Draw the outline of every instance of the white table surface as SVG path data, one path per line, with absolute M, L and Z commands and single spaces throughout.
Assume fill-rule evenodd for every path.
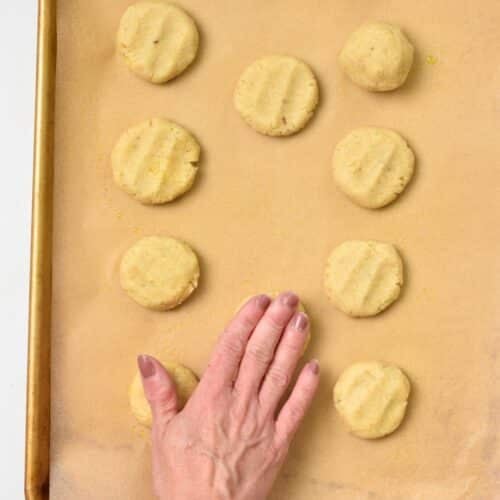
M 17 0 L 13 2 L 2 1 L 0 19 L 0 148 L 1 154 L 0 235 L 0 309 L 2 318 L 2 359 L 0 363 L 0 473 L 2 480 L 0 498 L 14 500 L 23 499 L 26 361 L 27 355 L 27 324 L 31 210 L 35 60 L 36 52 L 36 21 L 37 9 L 36 0 Z

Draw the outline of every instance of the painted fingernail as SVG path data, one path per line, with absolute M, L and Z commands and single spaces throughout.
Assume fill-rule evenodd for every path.
M 149 378 L 155 374 L 155 365 L 150 357 L 146 355 L 139 355 L 137 359 L 138 366 L 141 374 L 143 378 Z
M 295 294 L 292 292 L 285 292 L 281 297 L 281 302 L 291 308 L 295 308 L 298 305 L 299 301 L 299 297 Z
M 261 309 L 265 309 L 270 305 L 271 301 L 271 299 L 266 295 L 259 295 L 256 299 L 257 304 Z
M 309 323 L 308 317 L 303 313 L 299 313 L 296 317 L 293 325 L 295 330 L 300 331 L 304 331 L 306 330 Z
M 309 368 L 314 375 L 318 375 L 320 370 L 320 366 L 318 361 L 317 359 L 313 359 L 309 364 Z

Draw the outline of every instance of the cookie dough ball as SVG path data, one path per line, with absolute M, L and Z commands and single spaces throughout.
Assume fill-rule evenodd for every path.
M 293 57 L 278 55 L 273 55 L 258 60 L 251 64 L 243 73 L 237 85 L 234 96 L 234 103 L 237 110 L 245 121 L 257 131 L 263 134 L 273 136 L 285 136 L 290 135 L 302 129 L 311 118 L 317 105 L 319 93 L 316 79 L 310 68 L 303 62 Z
M 117 42 L 118 50 L 128 66 L 133 72 L 144 79 L 154 83 L 164 83 L 183 72 L 195 59 L 199 43 L 199 34 L 193 19 L 180 8 L 164 0 L 148 0 L 133 4 L 126 10 L 121 20 L 117 36 Z
M 404 139 L 394 131 L 380 128 L 359 128 L 351 132 L 337 144 L 333 158 L 333 170 L 334 178 L 338 186 L 352 201 L 365 208 L 380 208 L 392 202 L 406 187 L 413 175 L 415 159 L 414 154 Z
M 325 272 L 324 283 L 325 291 L 330 300 L 338 309 L 353 317 L 364 317 L 376 315 L 385 309 L 399 297 L 403 281 L 403 263 L 397 251 L 393 245 L 374 241 L 355 241 L 345 241 L 333 250 L 328 259 Z
M 400 28 L 392 24 L 377 22 L 364 24 L 350 35 L 340 54 L 340 63 L 344 71 L 354 83 L 368 90 L 375 91 L 389 91 L 400 87 L 405 81 L 412 66 L 414 54 L 414 48 Z
M 311 338 L 311 327 L 309 327 L 308 335 L 305 342 L 303 349 L 303 355 L 306 351 L 309 345 Z M 298 311 L 303 313 L 308 314 L 302 302 L 300 301 L 297 307 Z M 265 294 L 269 297 L 274 300 L 279 294 L 281 292 L 274 292 L 276 291 Z M 241 309 L 244 304 L 252 297 L 250 296 L 249 296 L 241 302 L 242 303 L 238 306 L 237 311 Z
M 119 187 L 139 201 L 145 204 L 162 204 L 173 200 L 188 191 L 194 183 L 198 169 L 200 150 L 199 144 L 189 132 L 179 125 L 166 119 L 154 118 L 143 122 L 127 130 L 119 139 L 113 150 L 111 160 L 114 180 Z
M 197 287 L 200 273 L 199 265 L 197 257 L 193 250 L 184 242 L 168 237 L 151 236 L 143 238 L 134 244 L 125 254 L 122 259 L 120 269 L 120 279 L 122 287 L 134 301 L 147 308 L 155 310 L 166 310 L 176 307 L 189 297 Z
M 189 398 L 194 391 L 198 383 L 196 375 L 188 368 L 170 359 L 159 359 L 174 381 L 176 386 L 179 409 L 182 409 Z M 144 393 L 141 377 L 138 371 L 133 379 L 129 389 L 129 402 L 132 413 L 140 424 L 148 427 L 152 427 L 152 416 L 150 407 Z
M 335 407 L 353 434 L 359 437 L 369 439 L 379 438 L 391 433 L 398 428 L 404 417 L 410 392 L 410 383 L 405 374 L 396 366 L 376 361 L 352 364 L 342 373 L 335 385 L 333 394 Z

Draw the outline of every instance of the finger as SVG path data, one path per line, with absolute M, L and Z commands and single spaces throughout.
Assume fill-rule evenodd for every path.
M 228 325 L 220 337 L 213 354 L 210 362 L 200 383 L 204 385 L 208 385 L 213 389 L 217 390 L 225 386 L 232 387 L 234 381 L 249 338 L 255 328 L 267 309 L 272 300 L 267 295 L 259 295 L 248 300 Z
M 178 413 L 178 403 L 175 383 L 160 362 L 151 356 L 144 355 L 140 355 L 137 360 L 139 369 L 141 375 L 145 396 L 151 408 L 153 419 L 153 424 L 165 425 Z
M 243 357 L 235 386 L 236 391 L 246 400 L 256 394 L 259 388 L 263 378 L 274 356 L 275 349 L 281 337 L 286 326 L 294 313 L 299 302 L 298 296 L 291 292 L 286 292 L 278 296 L 271 304 L 254 331 L 246 347 L 245 353 Z
M 286 390 L 290 382 L 297 363 L 303 352 L 307 336 L 309 325 L 309 321 L 307 315 L 301 312 L 294 315 L 288 324 L 281 340 L 278 346 L 273 360 L 266 375 L 261 387 L 259 396 L 260 406 L 265 414 L 274 413 L 279 402 Z
M 276 422 L 276 436 L 277 444 L 283 446 L 288 445 L 298 428 L 311 404 L 319 384 L 319 364 L 317 360 L 313 360 L 304 366 L 289 398 L 281 410 Z

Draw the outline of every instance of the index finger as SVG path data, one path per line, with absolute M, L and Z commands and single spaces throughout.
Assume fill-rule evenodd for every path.
M 249 338 L 251 334 L 264 314 L 272 300 L 266 295 L 259 295 L 249 299 L 227 326 L 219 338 L 208 366 L 200 382 L 200 385 L 209 385 L 212 389 L 217 390 L 225 386 L 232 387 L 235 378 Z

